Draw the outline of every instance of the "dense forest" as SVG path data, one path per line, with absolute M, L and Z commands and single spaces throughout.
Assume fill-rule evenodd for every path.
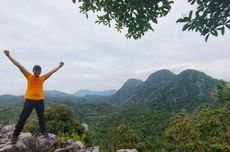
M 230 92 L 230 86 L 228 82 L 214 79 L 201 72 L 193 70 L 187 70 L 177 75 L 171 73 L 168 71 L 162 70 L 152 74 L 144 83 L 137 80 L 128 81 L 113 96 L 94 99 L 102 99 L 102 102 L 93 102 L 92 98 L 84 99 L 63 98 L 52 100 L 52 98 L 47 99 L 46 106 L 46 114 L 47 127 L 50 132 L 57 134 L 63 139 L 71 138 L 75 140 L 80 140 L 88 146 L 96 145 L 100 145 L 100 151 L 111 152 L 123 148 L 134 148 L 141 152 L 157 151 L 162 152 L 166 151 L 179 152 L 195 152 L 193 151 L 202 152 L 208 151 L 213 152 L 226 152 L 230 151 Z M 10 124 L 14 124 L 17 120 L 23 104 L 23 102 L 1 102 L 0 107 L 0 121 L 1 127 Z M 37 128 L 38 124 L 35 113 L 33 113 L 24 130 L 32 132 L 35 136 L 38 132 Z M 86 131 L 81 123 L 87 124 L 88 130 Z

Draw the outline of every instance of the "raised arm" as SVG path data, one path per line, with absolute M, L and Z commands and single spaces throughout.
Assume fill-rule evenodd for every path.
M 64 62 L 60 62 L 60 64 L 59 65 L 49 72 L 44 75 L 46 75 L 46 79 L 47 79 L 54 73 L 60 69 L 64 64 Z
M 13 58 L 11 56 L 9 50 L 4 50 L 5 55 L 6 55 L 11 62 L 18 67 L 21 72 L 22 72 L 25 77 L 27 77 L 29 72 L 17 61 Z

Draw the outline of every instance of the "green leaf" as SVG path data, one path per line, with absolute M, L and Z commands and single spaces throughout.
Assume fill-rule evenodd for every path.
M 197 0 L 193 0 L 191 3 L 192 6 L 196 1 Z
M 80 2 L 80 12 L 87 15 L 86 13 L 92 12 L 96 14 L 107 14 L 108 17 L 103 18 L 99 18 L 99 23 L 110 26 L 110 23 L 116 25 L 118 22 L 120 26 L 119 28 L 129 28 L 127 35 L 131 38 L 140 38 L 148 31 L 153 29 L 152 22 L 157 24 L 158 18 L 165 16 L 169 13 L 171 9 L 171 4 L 176 0 L 133 0 L 135 1 L 122 0 L 71 0 L 75 3 Z M 182 17 L 175 22 L 178 23 L 190 24 L 183 26 L 183 31 L 195 30 L 203 35 L 205 35 L 209 33 L 210 29 L 214 31 L 209 34 L 217 36 L 218 36 L 219 29 L 218 28 L 223 26 L 223 23 L 230 30 L 230 20 L 229 22 L 230 13 L 229 15 L 230 10 L 229 6 L 230 6 L 229 0 L 214 0 L 187 0 L 188 3 L 196 5 L 196 9 L 188 10 L 188 15 Z M 220 29 L 220 34 L 224 35 L 226 29 Z M 202 32 L 204 28 L 208 28 L 208 32 Z M 130 25 L 135 27 L 129 30 Z M 158 6 L 160 1 L 163 5 Z
M 189 15 L 189 19 L 191 22 L 193 11 L 190 11 Z
M 225 26 L 229 29 L 230 29 L 230 24 L 226 24 Z
M 211 34 L 215 36 L 218 36 L 218 32 L 216 30 L 212 30 L 214 31 L 211 31 Z
M 185 31 L 186 30 L 191 26 L 188 24 L 186 24 L 184 25 L 182 30 Z
M 206 34 L 205 41 L 206 42 L 207 42 L 210 35 L 209 33 L 207 36 Z
M 181 18 L 177 20 L 176 23 L 183 22 L 185 22 L 184 18 Z
M 225 31 L 225 27 L 223 26 L 221 30 L 221 34 L 224 35 Z

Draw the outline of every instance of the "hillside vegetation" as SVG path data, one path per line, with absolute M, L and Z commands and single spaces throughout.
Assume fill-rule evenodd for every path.
M 230 87 L 228 82 L 216 80 L 208 76 L 204 73 L 194 70 L 187 70 L 177 75 L 167 70 L 160 70 L 150 75 L 148 79 L 144 82 L 136 79 L 129 80 L 113 95 L 109 97 L 98 97 L 94 102 L 92 98 L 84 98 L 78 99 L 70 98 L 67 101 L 62 98 L 55 98 L 55 102 L 50 98 L 46 105 L 48 114 L 51 108 L 57 107 L 61 103 L 71 110 L 75 116 L 69 116 L 70 118 L 63 118 L 63 123 L 68 120 L 76 116 L 76 122 L 86 123 L 89 127 L 87 134 L 87 140 L 90 145 L 100 145 L 100 151 L 110 152 L 114 151 L 118 148 L 135 148 L 142 152 L 157 151 L 161 152 L 166 151 L 181 152 L 206 151 L 217 152 L 215 151 L 226 152 L 230 151 L 230 122 L 230 108 L 229 104 L 230 100 Z M 22 104 L 5 104 L 1 105 L 0 114 L 1 114 L 0 123 L 4 125 L 11 123 L 15 123 L 19 115 Z M 60 115 L 50 115 L 46 114 L 47 119 L 53 119 Z M 28 124 L 35 118 L 34 114 Z M 62 128 L 61 132 L 66 129 Z M 52 127 L 48 130 L 52 131 Z

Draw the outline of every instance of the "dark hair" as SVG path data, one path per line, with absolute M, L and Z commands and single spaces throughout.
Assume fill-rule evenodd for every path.
M 41 71 L 41 66 L 40 65 L 36 65 L 33 67 L 33 71 L 37 70 Z

